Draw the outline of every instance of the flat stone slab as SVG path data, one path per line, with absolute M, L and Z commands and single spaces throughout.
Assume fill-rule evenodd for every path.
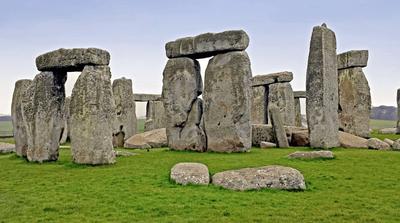
M 295 98 L 306 98 L 307 96 L 306 95 L 306 91 L 293 91 L 294 97 Z
M 115 151 L 117 157 L 126 157 L 138 155 L 138 153 L 134 153 L 126 151 Z
M 282 72 L 280 72 L 263 75 L 257 75 L 253 77 L 252 78 L 251 83 L 253 87 L 267 85 L 275 83 L 280 83 L 289 82 L 293 80 L 293 74 L 292 72 L 284 71 Z
M 156 101 L 160 101 L 162 96 L 159 94 L 133 94 L 134 98 L 134 100 L 139 102 Z
M 391 146 L 387 143 L 379 139 L 375 138 L 371 138 L 369 139 L 368 140 L 368 147 L 369 149 L 382 150 L 390 150 L 391 148 Z
M 162 129 L 157 129 L 138 134 L 135 135 L 126 140 L 124 146 L 126 148 L 146 149 L 166 147 L 168 145 L 167 140 L 166 129 L 164 128 L 160 128 Z
M 261 149 L 268 148 L 273 148 L 277 147 L 277 144 L 276 143 L 261 141 L 260 143 L 260 147 Z
M 348 133 L 340 131 L 339 132 L 339 138 L 340 146 L 344 148 L 368 148 L 368 140 L 364 138 Z
M 168 58 L 185 57 L 189 57 L 195 59 L 210 57 L 219 54 L 231 51 L 240 51 L 244 50 L 248 47 L 249 43 L 249 38 L 246 32 L 242 30 L 233 30 L 217 33 L 207 33 L 203 34 L 193 37 L 187 37 L 178 39 L 174 41 L 168 42 L 165 47 L 166 49 L 166 54 Z
M 171 170 L 170 177 L 170 179 L 179 184 L 185 185 L 189 184 L 204 185 L 208 185 L 210 181 L 209 171 L 207 166 L 201 163 L 192 163 L 189 162 L 185 163 L 179 163 L 173 166 Z
M 366 67 L 368 62 L 368 59 L 369 55 L 368 50 L 354 50 L 342 53 L 337 56 L 337 61 L 338 69 L 343 69 L 355 67 Z
M 396 134 L 396 128 L 385 128 L 378 130 L 378 133 L 383 134 Z
M 293 168 L 281 166 L 273 165 L 271 166 L 267 166 L 255 168 L 247 168 L 235 170 L 231 170 L 217 173 L 212 177 L 212 184 L 228 189 L 241 191 L 267 188 L 289 190 L 302 190 L 306 189 L 306 187 L 303 175 L 297 170 Z
M 12 153 L 15 152 L 15 145 L 13 144 L 6 143 L 0 142 L 0 154 Z
M 108 65 L 110 61 L 110 56 L 109 52 L 101 49 L 95 48 L 80 48 L 66 49 L 62 48 L 41 55 L 36 58 L 36 66 L 39 71 L 48 71 L 61 70 L 71 72 L 78 71 L 82 71 L 85 65 Z
M 326 159 L 333 159 L 334 157 L 334 155 L 332 151 L 309 151 L 311 152 L 303 151 L 297 151 L 288 155 L 288 158 L 295 159 L 317 159 L 321 158 Z

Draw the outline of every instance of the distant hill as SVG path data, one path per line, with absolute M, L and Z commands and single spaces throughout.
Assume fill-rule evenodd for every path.
M 397 120 L 397 108 L 393 106 L 387 106 L 381 105 L 383 106 L 373 107 L 372 108 L 370 117 L 371 119 L 388 120 Z
M 7 115 L 0 115 L 0 121 L 11 121 L 11 116 Z

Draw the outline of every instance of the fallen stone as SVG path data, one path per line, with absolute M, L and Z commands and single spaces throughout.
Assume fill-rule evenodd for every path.
M 375 138 L 372 138 L 368 139 L 368 147 L 369 149 L 382 150 L 388 150 L 390 149 L 390 145 L 387 143 L 382 141 L 382 140 Z
M 334 155 L 332 151 L 312 151 L 308 152 L 302 151 L 297 151 L 288 155 L 288 158 L 295 159 L 318 159 L 322 158 L 323 159 L 333 159 L 334 157 Z
M 157 129 L 137 134 L 131 137 L 125 141 L 124 147 L 127 148 L 147 149 L 154 148 L 159 148 L 168 146 L 167 140 L 166 129 L 164 128 L 160 128 L 162 129 Z
M 293 146 L 298 146 L 305 147 L 309 146 L 309 135 L 308 130 L 303 130 L 299 131 L 296 131 L 292 132 L 291 138 L 291 142 L 290 145 Z
M 398 140 L 394 141 L 392 145 L 391 145 L 393 150 L 398 151 L 400 151 L 400 139 L 396 139 Z
M 383 134 L 396 134 L 396 128 L 382 128 L 384 129 L 380 129 L 379 128 L 378 133 Z
M 101 49 L 93 48 L 84 48 L 64 49 L 62 48 L 57 50 L 46 53 L 41 55 L 36 58 L 36 66 L 39 71 L 52 71 L 61 70 L 69 72 L 78 71 L 82 71 L 86 65 L 108 65 L 110 60 L 110 54 L 106 51 Z
M 278 146 L 274 143 L 262 141 L 260 143 L 260 148 L 263 148 L 261 149 L 266 148 L 274 148 Z
M 126 157 L 138 155 L 137 153 L 134 153 L 126 151 L 114 151 L 116 152 L 116 156 L 119 157 Z
M 258 86 L 263 86 L 275 83 L 280 83 L 289 82 L 293 80 L 293 74 L 292 72 L 284 71 L 282 72 L 280 72 L 263 75 L 257 75 L 251 78 L 251 84 L 253 87 Z
M 290 126 L 295 126 L 295 108 L 293 92 L 292 88 L 290 84 L 291 83 L 275 83 L 277 84 L 273 84 L 269 85 L 268 94 L 268 105 L 269 107 L 274 104 L 278 108 L 282 118 L 283 124 L 283 125 Z
M 210 178 L 208 168 L 206 165 L 199 163 L 179 163 L 177 164 L 176 164 L 172 167 L 170 175 L 170 179 L 179 184 L 185 185 L 189 184 L 202 185 L 208 185 L 210 181 Z
M 394 142 L 393 140 L 387 138 L 386 137 L 383 141 L 391 146 L 393 146 Z
M 134 96 L 134 100 L 140 102 L 154 101 L 158 101 L 162 100 L 162 96 L 158 94 L 133 94 Z
M 265 188 L 279 189 L 288 190 L 305 190 L 306 188 L 303 175 L 297 170 L 289 167 L 279 166 L 264 166 L 266 167 L 252 168 L 247 168 L 236 170 L 232 170 L 216 173 L 212 178 L 212 184 L 228 189 L 243 191 L 248 190 L 259 190 Z
M 353 50 L 337 55 L 337 59 L 338 69 L 343 69 L 357 67 L 365 67 L 367 66 L 368 58 L 368 50 Z
M 255 86 L 257 87 L 252 87 L 252 91 L 251 110 L 251 123 L 254 124 L 266 124 L 268 120 L 267 115 L 267 102 L 266 87 L 264 86 Z
M 348 133 L 340 131 L 339 132 L 339 138 L 340 146 L 344 148 L 368 148 L 368 140 L 364 138 Z
M 16 146 L 13 144 L 6 143 L 2 142 L 0 142 L 0 154 L 4 154 L 11 153 L 15 152 Z
M 285 148 L 289 147 L 288 138 L 287 140 L 286 132 L 284 127 L 283 122 L 279 108 L 273 104 L 271 105 L 269 105 L 269 110 L 271 122 L 274 132 L 277 143 L 277 146 L 281 148 Z
M 174 41 L 168 42 L 165 47 L 167 58 L 188 57 L 192 58 L 197 59 L 214 56 L 231 51 L 240 51 L 244 50 L 248 47 L 249 43 L 249 38 L 247 34 L 242 30 L 234 30 L 218 33 L 207 33 L 192 37 L 181 38 Z

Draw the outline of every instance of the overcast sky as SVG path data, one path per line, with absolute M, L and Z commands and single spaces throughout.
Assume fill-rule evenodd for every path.
M 166 42 L 185 36 L 191 36 L 207 32 L 217 32 L 233 29 L 243 29 L 250 35 L 250 45 L 247 50 L 251 59 L 253 75 L 265 74 L 273 72 L 288 70 L 294 73 L 293 90 L 305 90 L 305 76 L 310 37 L 313 26 L 325 23 L 336 33 L 338 53 L 355 49 L 368 49 L 370 56 L 368 67 L 364 69 L 371 88 L 373 105 L 396 105 L 396 89 L 400 87 L 400 1 L 370 0 L 341 0 L 337 1 L 311 0 L 294 1 L 276 0 L 253 0 L 249 1 L 237 0 L 175 0 L 165 1 L 145 0 L 141 1 L 103 0 L 0 0 L 0 114 L 10 114 L 12 96 L 15 80 L 27 78 L 32 79 L 38 72 L 35 65 L 35 59 L 38 55 L 58 48 L 89 47 L 96 47 L 108 50 L 111 54 L 111 68 L 113 79 L 124 76 L 133 80 L 134 93 L 161 93 L 162 81 L 162 72 L 167 59 L 164 46 Z M 78 74 L 73 73 L 68 76 L 67 93 L 69 95 Z M 138 105 L 138 116 L 144 115 L 144 105 Z M 208 59 L 200 60 L 203 73 Z

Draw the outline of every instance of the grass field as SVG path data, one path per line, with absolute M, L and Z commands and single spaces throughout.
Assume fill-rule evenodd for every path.
M 0 155 L 0 222 L 400 222 L 400 152 L 347 149 L 334 149 L 337 159 L 308 161 L 289 160 L 284 156 L 300 148 L 293 149 L 271 149 L 267 150 L 253 149 L 250 153 L 232 154 L 177 152 L 159 149 L 148 152 L 135 150 L 140 155 L 129 157 L 119 157 L 115 165 L 94 167 L 71 163 L 69 149 L 61 149 L 60 161 L 45 164 L 29 163 L 13 155 Z M 188 161 L 205 163 L 209 167 L 211 174 L 230 169 L 278 164 L 297 168 L 304 174 L 308 189 L 303 192 L 293 192 L 270 190 L 239 192 L 230 191 L 213 186 L 179 186 L 169 181 L 169 170 L 175 163 Z
M 396 127 L 396 121 L 390 120 L 377 120 L 371 119 L 370 122 L 370 128 L 372 129 L 376 129 L 389 128 Z

